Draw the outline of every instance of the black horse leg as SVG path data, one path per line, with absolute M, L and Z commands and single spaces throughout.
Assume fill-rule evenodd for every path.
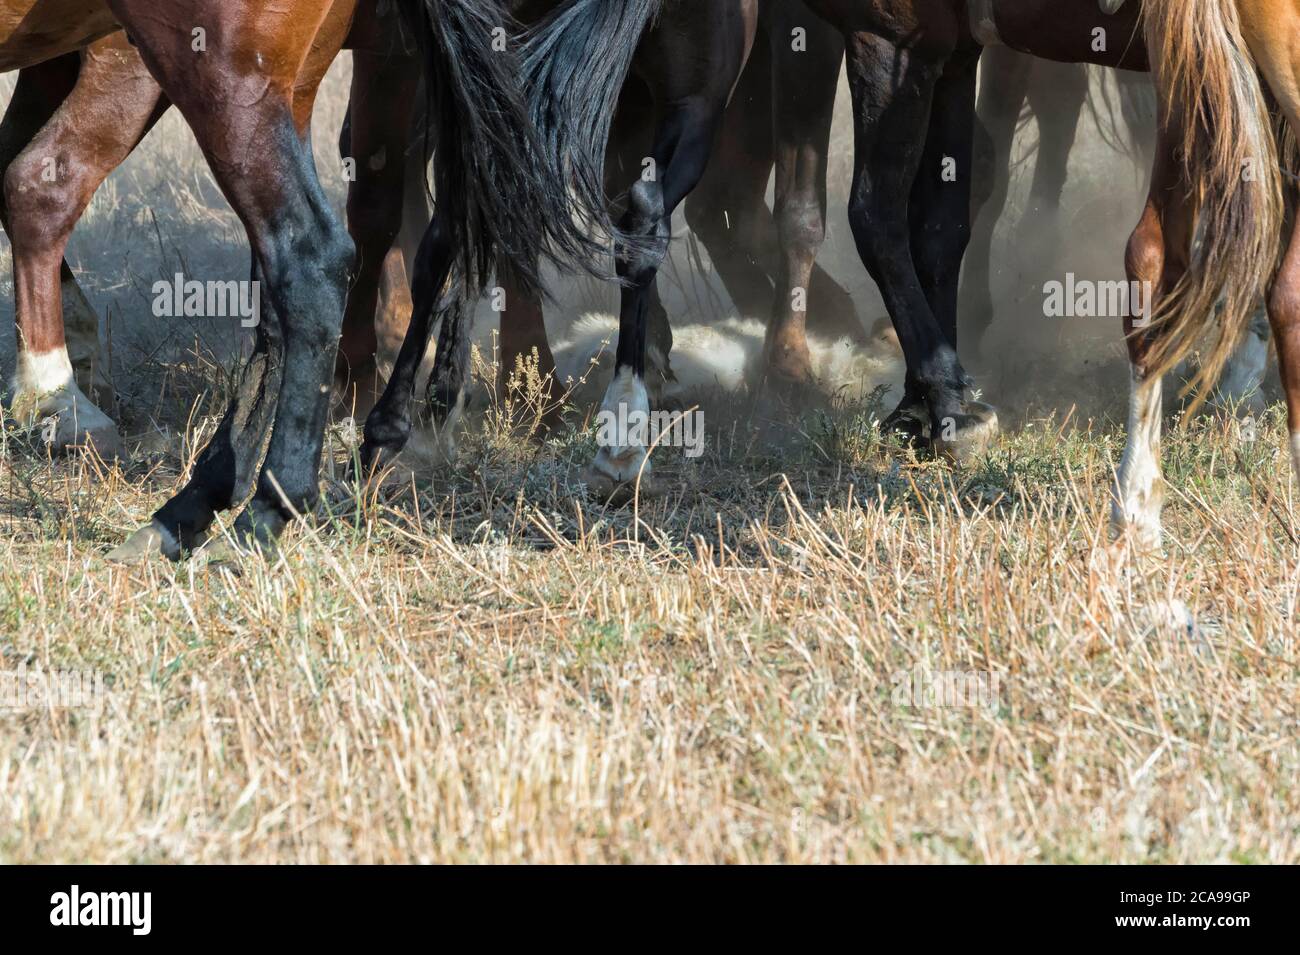
M 963 52 L 951 59 L 936 86 L 925 149 L 919 172 L 913 186 L 909 212 L 913 257 L 923 291 L 949 343 L 958 348 L 958 284 L 963 259 L 970 239 L 974 112 L 978 52 Z
M 962 456 L 975 450 L 996 426 L 996 418 L 984 409 L 967 405 L 964 396 L 969 379 L 926 293 L 913 258 L 909 218 L 910 195 L 925 155 L 933 102 L 947 59 L 904 48 L 874 34 L 858 33 L 849 38 L 849 75 L 854 97 L 856 137 L 856 168 L 849 215 L 861 258 L 881 289 L 906 359 L 912 392 L 925 400 L 931 437 L 938 448 Z
M 416 255 L 414 266 L 412 317 L 391 375 L 383 393 L 366 420 L 360 458 L 363 474 L 396 457 L 406 445 L 412 430 L 411 410 L 417 374 L 426 352 L 437 316 L 439 302 L 451 271 L 454 253 L 450 239 L 435 216 L 428 227 Z M 463 314 L 459 307 L 448 310 L 448 319 Z
M 627 212 L 619 228 L 637 243 L 619 250 L 617 271 L 626 284 L 622 292 L 619 335 L 614 376 L 602 405 L 602 417 L 612 421 L 635 421 L 637 416 L 649 414 L 649 398 L 645 383 L 650 308 L 654 299 L 653 285 L 667 252 L 672 214 L 702 177 L 725 105 L 725 98 L 711 102 L 695 98 L 670 107 L 657 128 L 652 157 L 657 175 L 641 177 L 629 193 Z M 590 482 L 599 490 L 606 490 L 650 472 L 644 436 L 632 430 L 621 432 L 602 444 L 591 469 Z

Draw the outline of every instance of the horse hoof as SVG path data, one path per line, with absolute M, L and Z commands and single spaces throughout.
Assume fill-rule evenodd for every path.
M 993 407 L 981 402 L 969 402 L 964 413 L 940 421 L 937 435 L 933 443 L 936 453 L 959 465 L 967 463 L 977 457 L 987 448 L 998 432 L 999 428 L 997 413 Z
M 584 480 L 593 498 L 607 503 L 620 504 L 629 501 L 639 494 L 643 499 L 657 496 L 660 492 L 660 486 L 653 476 L 651 467 L 642 448 L 628 448 L 616 456 L 610 453 L 607 448 L 602 448 L 584 476 Z
M 195 561 L 200 563 L 208 570 L 228 569 L 237 575 L 241 573 L 240 567 L 249 554 L 240 542 L 227 535 L 222 535 L 208 540 L 194 554 Z
M 126 460 L 124 446 L 115 426 L 87 431 L 77 437 L 68 449 L 80 449 L 93 452 L 103 461 L 108 464 Z
M 601 503 L 618 506 L 630 503 L 639 496 L 641 500 L 655 499 L 663 494 L 663 488 L 659 481 L 650 475 L 643 475 L 639 487 L 635 478 L 629 481 L 616 481 L 607 475 L 589 468 L 584 478 L 592 499 Z
M 1110 528 L 1111 546 L 1118 551 L 1132 557 L 1159 556 L 1163 555 L 1163 530 L 1158 510 L 1154 513 L 1146 512 L 1135 508 L 1127 514 L 1112 506 Z
M 928 412 L 923 403 L 901 405 L 882 422 L 880 429 L 886 435 L 899 436 L 907 446 L 917 450 L 923 450 L 930 446 L 930 429 Z
M 348 480 L 364 483 L 394 464 L 401 452 L 379 444 L 367 443 L 362 444 L 356 456 L 355 462 L 349 465 L 347 476 Z
M 106 558 L 109 562 L 122 564 L 143 562 L 160 555 L 176 561 L 180 556 L 180 547 L 174 536 L 155 521 L 133 533 L 127 540 L 109 553 Z

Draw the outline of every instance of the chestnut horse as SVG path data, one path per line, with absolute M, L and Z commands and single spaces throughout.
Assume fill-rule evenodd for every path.
M 60 174 L 43 195 L 44 218 L 12 218 L 0 192 L 0 219 L 13 244 L 17 284 L 44 283 L 52 253 L 61 252 L 71 230 L 99 185 L 125 158 L 172 105 L 122 31 L 88 45 L 87 49 L 22 69 L 0 126 L 0 175 L 7 175 L 11 190 L 26 188 L 25 172 L 51 156 L 67 157 Z M 327 25 L 334 30 L 351 27 L 343 47 L 353 50 L 353 94 L 363 105 L 349 131 L 355 173 L 350 179 L 348 225 L 358 252 L 343 328 L 344 342 L 376 342 L 376 330 L 399 341 L 407 319 L 394 299 L 404 293 L 405 272 L 384 257 L 402 216 L 398 202 L 403 185 L 400 152 L 408 147 L 409 107 L 421 72 L 412 37 L 405 36 L 396 7 L 383 12 L 366 5 L 351 23 L 336 19 Z M 110 415 L 116 399 L 99 346 L 98 317 L 64 260 L 59 264 L 63 322 L 54 321 L 50 303 L 39 301 L 17 311 L 17 363 L 9 400 L 19 421 L 55 420 L 48 442 L 54 451 L 93 446 L 106 459 L 122 453 L 117 429 Z M 305 140 L 318 85 L 329 63 L 330 36 L 316 41 L 294 92 L 294 124 Z M 358 380 L 357 391 L 376 375 L 373 347 L 345 373 L 341 385 Z M 29 229 L 56 228 L 55 248 L 47 250 L 29 238 Z M 362 317 L 378 298 L 382 263 L 385 301 L 374 321 Z M 407 105 L 403 113 L 394 113 L 388 95 Z M 391 153 L 395 161 L 380 162 Z
M 217 513 L 251 497 L 235 524 L 242 540 L 272 540 L 295 514 L 312 507 L 319 493 L 318 474 L 327 404 L 355 245 L 329 209 L 303 134 L 315 86 L 342 44 L 355 15 L 376 13 L 372 0 L 301 0 L 290 16 L 255 0 L 175 0 L 161 13 L 153 0 L 107 0 L 71 6 L 39 0 L 0 0 L 0 69 L 23 69 L 79 51 L 123 28 L 164 93 L 183 112 L 222 189 L 248 230 L 254 256 L 253 276 L 265 291 L 256 347 L 231 406 L 182 490 L 158 511 L 152 522 L 112 555 L 123 559 L 161 552 L 173 557 L 201 542 Z M 424 0 L 407 6 L 421 52 L 440 150 L 435 172 L 442 201 L 425 243 L 441 251 L 445 280 L 469 287 L 482 285 L 496 256 L 510 260 L 525 287 L 538 286 L 535 263 L 546 254 L 573 264 L 591 248 L 572 220 L 560 169 L 547 170 L 526 111 L 513 54 L 497 44 L 505 15 L 486 0 Z M 86 199 L 68 195 L 60 174 L 86 150 L 69 148 L 54 154 L 56 176 L 45 175 L 48 164 L 19 156 L 6 171 L 5 203 L 17 259 L 34 266 L 15 278 L 20 329 L 54 329 L 61 326 L 61 262 L 65 241 Z M 37 393 L 72 377 L 65 351 L 29 337 L 25 341 Z M 75 85 L 50 120 L 73 146 L 86 117 Z M 139 140 L 140 131 L 125 130 L 120 142 Z M 41 360 L 53 350 L 60 367 Z

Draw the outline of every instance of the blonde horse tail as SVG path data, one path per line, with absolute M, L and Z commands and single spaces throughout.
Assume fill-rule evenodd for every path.
M 1198 211 L 1197 234 L 1187 272 L 1174 288 L 1166 289 L 1149 320 L 1153 335 L 1147 372 L 1155 377 L 1170 372 L 1197 347 L 1218 316 L 1218 338 L 1203 355 L 1198 374 L 1188 387 L 1206 396 L 1243 336 L 1278 264 L 1284 223 L 1283 188 L 1268 100 L 1242 34 L 1235 0 L 1146 0 L 1144 10 L 1146 38 L 1161 101 L 1161 112 L 1183 167 L 1183 180 Z

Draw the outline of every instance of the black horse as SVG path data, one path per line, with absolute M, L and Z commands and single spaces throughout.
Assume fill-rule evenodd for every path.
M 758 0 L 702 0 L 692 3 L 667 3 L 663 0 L 533 0 L 516 5 L 526 29 L 519 38 L 524 74 L 547 168 L 564 168 L 580 222 L 614 238 L 616 271 L 623 288 L 615 374 L 605 401 L 605 410 L 649 413 L 649 398 L 645 383 L 648 359 L 652 353 L 665 369 L 671 337 L 654 280 L 667 253 L 672 214 L 702 179 L 723 125 L 726 108 L 752 50 L 757 27 Z M 470 337 L 464 303 L 443 299 L 442 289 L 447 273 L 447 249 L 426 239 L 416 257 L 412 321 L 385 392 L 367 419 L 361 456 L 364 467 L 401 450 L 409 437 L 415 376 L 437 319 L 442 321 L 430 393 L 434 417 L 448 446 L 463 399 Z M 604 170 L 617 106 L 628 77 L 634 73 L 649 91 L 654 120 L 653 144 L 641 160 L 628 157 L 637 177 L 623 196 L 617 225 L 611 215 Z M 649 469 L 645 448 L 636 440 L 600 448 L 590 476 L 598 490 L 636 479 Z M 534 323 L 540 316 L 540 298 L 511 267 L 502 270 L 508 308 L 522 307 Z

